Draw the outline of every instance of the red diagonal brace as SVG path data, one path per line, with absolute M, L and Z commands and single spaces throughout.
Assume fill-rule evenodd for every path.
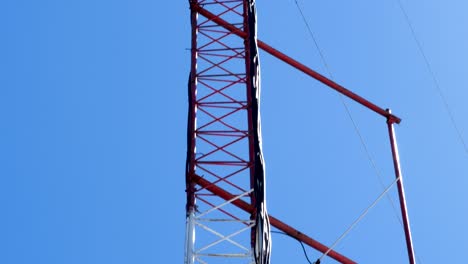
M 389 119 L 391 119 L 398 124 L 401 122 L 400 118 L 386 111 L 382 108 L 362 97 L 347 89 L 335 82 L 322 75 L 301 63 L 288 56 L 258 39 L 258 47 L 275 57 L 292 66 L 340 93 L 355 101 L 373 111 Z M 246 38 L 247 34 L 243 31 L 230 24 L 218 16 L 215 15 L 201 7 L 198 4 L 192 3 L 192 9 L 199 13 L 205 17 L 242 38 Z
M 274 217 L 269 215 L 271 225 L 291 236 L 319 251 L 323 253 L 327 252 L 329 248 L 326 246 L 302 233 L 297 230 Z M 193 177 L 194 182 L 214 194 L 220 197 L 225 200 L 230 200 L 236 196 L 215 185 L 203 178 L 195 174 Z M 341 263 L 350 264 L 357 263 L 333 250 L 328 253 L 328 256 L 332 258 Z M 242 200 L 238 199 L 232 202 L 232 204 L 249 213 L 254 210 L 253 206 Z

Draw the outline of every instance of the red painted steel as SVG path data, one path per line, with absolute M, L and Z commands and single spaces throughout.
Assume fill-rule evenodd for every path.
M 392 114 L 390 114 L 382 108 L 333 81 L 315 71 L 301 63 L 295 60 L 260 40 L 258 42 L 258 47 L 267 52 L 277 58 L 299 70 L 344 95 L 353 100 L 384 117 L 393 119 L 397 123 L 401 122 L 400 118 Z M 246 36 L 245 32 L 243 32 L 234 27 L 230 26 L 227 22 L 199 6 L 195 5 L 194 7 L 199 13 L 242 38 Z
M 196 100 L 196 80 L 194 74 L 196 73 L 197 51 L 193 48 L 197 46 L 197 39 L 196 37 L 197 31 L 196 27 L 192 26 L 191 55 L 191 70 L 189 78 L 189 108 L 189 112 L 187 128 L 187 134 L 188 139 L 187 160 L 186 186 L 187 200 L 186 208 L 187 214 L 194 211 L 195 199 L 194 193 L 195 191 L 195 187 L 190 175 L 193 175 L 195 170 L 195 133 L 196 105 L 192 103 Z M 197 20 L 197 16 L 196 12 L 191 12 L 191 24 L 196 26 Z
M 191 0 L 192 46 L 192 61 L 189 85 L 188 159 L 187 170 L 187 216 L 194 216 L 186 221 L 194 223 L 187 226 L 189 237 L 197 238 L 187 242 L 187 260 L 191 263 L 224 263 L 228 257 L 232 263 L 251 263 L 253 255 L 251 249 L 252 239 L 250 229 L 246 228 L 252 225 L 252 217 L 250 212 L 240 210 L 206 189 L 216 187 L 228 190 L 243 199 L 248 199 L 252 188 L 251 178 L 253 167 L 253 136 L 249 92 L 250 88 L 246 78 L 250 75 L 250 70 L 247 66 L 250 62 L 249 53 L 249 41 L 240 38 L 232 32 L 218 25 L 211 20 L 199 15 L 198 9 L 193 7 L 201 5 L 213 15 L 241 31 L 246 31 L 246 0 Z M 196 183 L 196 173 L 211 183 L 202 186 Z M 247 262 L 244 258 L 251 258 Z
M 188 203 L 187 208 L 196 211 L 202 208 L 213 208 L 217 206 L 216 198 L 228 194 L 230 199 L 234 198 L 234 193 L 244 193 L 252 187 L 252 162 L 255 156 L 252 145 L 252 123 L 249 105 L 252 99 L 249 92 L 251 88 L 246 80 L 250 69 L 247 62 L 249 46 L 247 42 L 237 36 L 236 31 L 242 32 L 242 36 L 246 37 L 245 13 L 240 10 L 245 9 L 246 1 L 215 1 L 210 4 L 205 1 L 191 1 L 192 17 L 192 72 L 190 80 L 191 112 L 189 118 L 189 139 L 192 143 L 189 171 L 187 181 Z M 272 225 L 323 253 L 327 251 L 327 247 L 273 217 L 270 217 Z M 250 194 L 250 203 L 240 200 L 234 200 L 233 205 L 243 204 L 250 209 L 244 211 L 250 215 L 253 211 L 253 198 Z M 226 209 L 218 210 L 229 218 L 238 220 L 246 217 Z M 343 263 L 355 263 L 337 252 L 332 251 L 329 256 Z M 222 20 L 232 31 L 216 24 L 217 20 Z M 207 12 L 211 15 L 205 20 L 197 16 Z M 235 46 L 230 36 L 234 36 L 240 44 Z M 241 148 L 231 148 L 240 142 L 245 144 Z M 209 118 L 200 121 L 200 113 Z M 220 168 L 236 168 L 224 172 Z M 217 15 L 205 9 L 206 8 L 217 11 Z M 238 67 L 240 63 L 235 61 L 243 61 L 243 68 Z M 208 196 L 206 192 L 211 192 L 217 196 Z M 232 90 L 245 90 L 241 94 Z M 232 22 L 227 22 L 223 17 L 227 17 Z M 237 19 L 243 23 L 232 23 Z M 237 120 L 229 119 L 235 115 Z M 224 154 L 224 159 L 220 158 L 220 154 Z M 200 38 L 206 39 L 202 44 Z M 202 179 L 195 174 L 203 175 Z M 200 95 L 200 90 L 206 91 Z M 216 193 L 211 190 L 221 190 Z M 198 4 L 204 4 L 203 8 Z
M 410 264 L 416 264 L 412 238 L 406 202 L 404 187 L 400 164 L 397 144 L 396 137 L 394 129 L 394 120 L 388 118 L 387 123 L 389 136 L 391 147 L 393 162 L 394 166 L 395 176 L 399 179 L 397 183 L 399 198 L 400 207 L 402 216 L 408 255 L 409 261 Z M 386 111 L 390 113 L 390 109 Z
M 248 202 L 241 198 L 232 201 L 231 204 L 243 210 L 243 214 L 229 207 L 218 208 L 219 200 L 228 201 L 252 189 L 252 163 L 254 155 L 252 144 L 252 123 L 250 109 L 249 85 L 246 79 L 250 70 L 247 62 L 248 50 L 245 10 L 246 1 L 242 0 L 190 0 L 192 29 L 191 70 L 189 82 L 189 107 L 187 163 L 187 214 L 214 208 L 226 218 L 238 221 L 245 226 L 249 224 L 241 219 L 251 219 L 253 209 L 252 193 Z M 265 51 L 373 111 L 387 118 L 396 177 L 400 177 L 398 188 L 410 263 L 414 264 L 414 254 L 399 161 L 393 124 L 399 123 L 401 119 L 295 60 L 275 49 L 262 41 L 258 41 L 258 46 Z M 269 216 L 271 225 L 323 253 L 328 251 L 328 247 L 302 233 L 274 217 Z M 331 249 L 328 256 L 342 263 L 357 263 Z M 252 237 L 248 233 L 249 243 Z M 197 235 L 197 239 L 204 236 Z
M 321 243 L 313 239 L 281 221 L 273 216 L 269 215 L 271 225 L 291 236 L 306 244 L 315 249 L 323 253 L 327 252 L 329 248 Z M 234 198 L 235 196 L 212 183 L 199 176 L 195 175 L 193 178 L 196 183 L 209 191 L 225 200 L 229 200 Z M 328 256 L 340 262 L 340 263 L 349 264 L 357 263 L 352 260 L 333 250 L 328 253 Z M 250 212 L 254 211 L 253 205 L 241 200 L 237 200 L 232 203 L 236 206 L 245 211 Z

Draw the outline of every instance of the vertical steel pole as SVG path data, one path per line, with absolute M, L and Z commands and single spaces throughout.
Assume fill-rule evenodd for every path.
M 185 257 L 184 264 L 193 264 L 195 260 L 194 251 L 195 236 L 194 219 L 194 213 L 190 212 L 186 219 L 186 226 L 185 247 Z
M 185 264 L 193 264 L 195 260 L 194 255 L 195 231 L 194 223 L 195 219 L 195 185 L 193 182 L 192 178 L 195 172 L 195 162 L 196 136 L 195 132 L 196 126 L 196 115 L 197 107 L 195 103 L 196 97 L 196 87 L 197 79 L 196 75 L 197 63 L 197 36 L 198 32 L 197 23 L 197 17 L 198 15 L 196 11 L 192 9 L 191 12 L 192 38 L 191 43 L 191 67 L 188 84 L 188 100 L 189 102 L 187 132 L 187 146 L 186 169 L 186 191 L 187 195 L 186 212 L 186 225 L 185 258 Z
M 405 234 L 406 243 L 409 261 L 410 264 L 414 264 L 416 263 L 411 233 L 409 219 L 408 215 L 405 195 L 403 181 L 400 164 L 399 157 L 398 149 L 394 127 L 394 123 L 397 122 L 391 118 L 387 118 L 387 123 L 392 154 L 395 174 L 396 178 L 399 179 L 397 183 L 398 189 L 400 207 L 403 220 L 403 223 Z M 387 113 L 391 114 L 391 110 L 387 109 Z

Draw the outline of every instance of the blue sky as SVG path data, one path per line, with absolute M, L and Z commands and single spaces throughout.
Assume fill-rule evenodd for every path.
M 0 2 L 0 209 L 0 263 L 12 264 L 133 263 L 174 263 L 183 261 L 185 186 L 184 180 L 186 112 L 187 108 L 186 85 L 189 68 L 190 25 L 188 1 L 87 1 L 16 1 Z M 336 81 L 385 108 L 389 107 L 403 119 L 397 130 L 416 253 L 422 263 L 462 263 L 468 244 L 467 214 L 468 156 L 459 140 L 396 0 L 360 1 L 299 1 L 333 73 Z M 324 243 L 331 244 L 347 227 L 383 190 L 336 93 L 262 52 L 262 124 L 267 176 L 267 195 L 269 212 Z M 412 1 L 402 0 L 463 137 L 468 142 L 467 104 L 468 62 L 467 2 L 462 0 L 436 1 Z M 406 263 L 403 232 L 388 200 L 384 198 L 336 249 L 361 263 Z M 301 19 L 293 0 L 281 0 L 274 3 L 257 1 L 259 38 L 322 73 L 325 69 Z M 347 100 L 348 105 L 386 185 L 394 180 L 384 119 Z M 274 234 L 272 263 L 306 263 L 297 241 Z M 311 259 L 320 255 L 308 248 Z M 395 199 L 396 188 L 390 196 Z

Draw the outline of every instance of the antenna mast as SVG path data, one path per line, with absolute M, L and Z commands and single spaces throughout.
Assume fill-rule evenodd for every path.
M 192 38 L 191 45 L 191 68 L 188 85 L 188 100 L 189 104 L 187 134 L 186 187 L 187 198 L 186 211 L 186 225 L 185 264 L 225 263 L 228 258 L 230 263 L 269 264 L 271 243 L 270 234 L 270 225 L 334 259 L 341 263 L 357 263 L 331 249 L 267 213 L 265 194 L 265 176 L 261 140 L 259 101 L 260 97 L 260 67 L 258 48 L 263 50 L 382 116 L 386 118 L 389 130 L 396 176 L 399 180 L 398 187 L 410 264 L 415 263 L 402 180 L 393 128 L 393 124 L 402 121 L 398 117 L 385 110 L 257 39 L 255 0 L 189 0 L 191 12 Z

